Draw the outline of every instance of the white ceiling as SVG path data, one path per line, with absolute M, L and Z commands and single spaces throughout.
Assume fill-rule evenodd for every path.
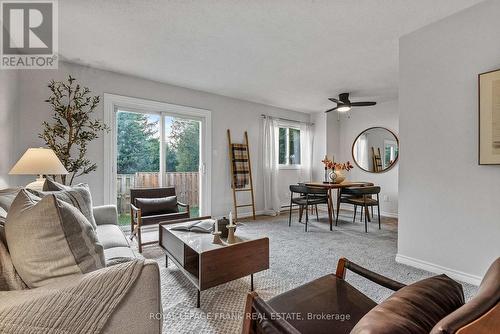
M 106 0 L 59 0 L 59 50 L 63 59 L 171 84 L 300 111 L 317 112 L 333 107 L 326 99 L 345 91 L 352 92 L 352 100 L 373 99 L 380 102 L 398 96 L 398 38 L 403 35 L 472 5 L 483 0 L 246 0 L 178 0 L 174 1 Z

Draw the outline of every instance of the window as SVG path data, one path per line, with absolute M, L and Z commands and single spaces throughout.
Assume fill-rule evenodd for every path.
M 164 113 L 133 112 L 120 109 L 116 109 L 116 116 L 117 131 L 116 136 L 116 170 L 117 208 L 120 215 L 120 222 L 130 221 L 128 197 L 131 188 L 155 188 L 165 186 L 175 186 L 179 201 L 190 205 L 191 217 L 199 217 L 200 174 L 200 135 L 201 121 L 194 119 L 178 117 Z
M 112 130 L 104 135 L 104 201 L 110 203 L 128 206 L 127 195 L 120 198 L 119 194 L 128 194 L 123 188 L 137 187 L 156 182 L 158 187 L 175 186 L 179 201 L 190 204 L 191 214 L 203 216 L 210 215 L 211 201 L 211 153 L 211 116 L 211 112 L 207 110 L 175 105 L 167 103 L 104 93 L 104 120 Z M 119 175 L 123 173 L 130 173 L 129 179 L 125 178 L 120 182 Z M 126 145 L 131 141 L 136 145 Z M 136 146 L 140 147 L 141 151 L 136 151 Z
M 393 164 L 398 154 L 398 146 L 397 142 L 390 140 L 384 140 L 385 151 L 384 160 L 384 164 L 383 169 L 387 168 Z
M 301 164 L 301 154 L 300 131 L 298 128 L 290 127 L 279 127 L 279 165 L 284 166 L 297 166 Z

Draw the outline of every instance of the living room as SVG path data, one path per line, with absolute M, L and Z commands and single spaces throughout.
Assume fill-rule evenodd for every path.
M 139 1 L 72 1 L 2 2 L 2 61 L 0 71 L 0 333 L 28 332 L 137 333 L 495 333 L 500 325 L 500 224 L 498 219 L 500 92 L 499 0 L 448 0 L 357 2 L 335 1 L 256 1 L 251 3 L 223 1 L 157 1 L 146 4 Z M 439 304 L 448 300 L 439 310 L 428 305 Z

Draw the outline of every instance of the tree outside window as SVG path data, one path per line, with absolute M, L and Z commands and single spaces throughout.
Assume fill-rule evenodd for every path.
M 296 128 L 290 127 L 280 127 L 278 132 L 279 146 L 279 164 L 283 166 L 296 166 L 301 164 L 300 137 L 300 130 Z
M 124 112 L 120 111 L 117 115 L 117 148 L 118 152 L 117 161 L 117 174 L 132 174 L 138 172 L 159 172 L 160 144 L 160 131 L 159 126 L 160 116 L 129 112 Z M 197 172 L 199 168 L 199 148 L 200 126 L 198 121 L 187 120 L 169 117 L 169 121 L 170 127 L 167 136 L 167 141 L 165 145 L 166 172 Z

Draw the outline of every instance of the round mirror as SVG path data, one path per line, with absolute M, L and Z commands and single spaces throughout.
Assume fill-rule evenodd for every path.
M 365 171 L 375 173 L 379 173 L 387 171 L 395 165 L 397 161 L 399 153 L 399 142 L 397 136 L 391 131 L 382 127 L 373 127 L 365 130 L 357 136 L 353 143 L 352 152 L 354 162 L 357 166 Z

